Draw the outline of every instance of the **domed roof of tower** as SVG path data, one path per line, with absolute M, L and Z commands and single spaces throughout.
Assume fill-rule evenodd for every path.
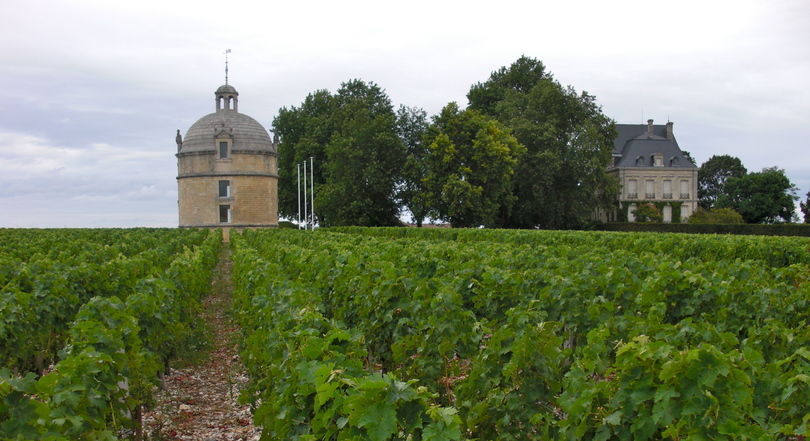
M 215 93 L 217 94 L 224 93 L 238 94 L 238 93 L 235 88 L 231 85 L 227 84 L 220 86 Z
M 198 120 L 190 127 L 182 141 L 178 155 L 208 153 L 216 154 L 216 138 L 228 137 L 232 139 L 232 150 L 234 154 L 251 152 L 256 153 L 267 153 L 276 154 L 276 148 L 267 131 L 261 124 L 251 117 L 238 112 L 235 99 L 238 94 L 233 86 L 223 85 L 216 90 L 217 103 L 216 112 L 204 116 Z M 234 100 L 232 109 L 226 95 L 230 95 Z

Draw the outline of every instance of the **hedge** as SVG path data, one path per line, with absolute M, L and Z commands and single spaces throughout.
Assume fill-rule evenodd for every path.
M 793 236 L 810 237 L 810 225 L 806 224 L 690 224 L 684 223 L 680 224 L 670 223 L 617 223 L 608 223 L 596 224 L 592 229 L 600 231 L 639 232 L 656 232 L 702 234 L 724 234 L 778 236 Z

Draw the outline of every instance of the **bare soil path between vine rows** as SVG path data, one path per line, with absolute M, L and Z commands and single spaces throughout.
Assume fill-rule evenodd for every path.
M 200 319 L 208 323 L 211 334 L 211 352 L 204 355 L 198 363 L 181 369 L 173 369 L 166 379 L 166 389 L 156 393 L 157 404 L 153 410 L 144 415 L 144 440 L 186 440 L 205 441 L 236 440 L 251 441 L 260 439 L 260 429 L 252 425 L 252 416 L 248 407 L 238 404 L 239 392 L 247 381 L 237 350 L 239 331 L 229 314 L 233 294 L 232 267 L 229 244 L 224 243 L 212 283 L 211 295 L 203 301 L 203 315 Z

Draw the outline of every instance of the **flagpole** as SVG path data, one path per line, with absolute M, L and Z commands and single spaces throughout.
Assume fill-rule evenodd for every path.
M 303 164 L 304 187 L 304 229 L 307 230 L 308 228 L 308 219 L 307 210 L 308 206 L 307 201 L 307 194 L 306 190 L 307 184 L 307 178 L 306 161 L 304 161 Z
M 301 226 L 301 175 L 300 164 L 297 164 L 297 181 L 298 203 L 298 227 L 300 230 Z

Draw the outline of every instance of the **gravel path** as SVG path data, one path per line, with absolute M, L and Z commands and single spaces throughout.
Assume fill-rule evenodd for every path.
M 166 377 L 166 390 L 156 393 L 157 404 L 154 410 L 144 415 L 144 440 L 194 440 L 198 441 L 229 440 L 259 440 L 261 431 L 253 425 L 249 407 L 240 405 L 237 401 L 241 387 L 248 381 L 238 355 L 236 340 L 239 336 L 238 329 L 228 316 L 233 292 L 232 279 L 232 264 L 229 247 L 225 243 L 215 274 L 211 295 L 204 300 L 203 319 L 210 325 L 212 336 L 212 351 L 199 365 L 183 369 L 173 369 L 170 375 Z

